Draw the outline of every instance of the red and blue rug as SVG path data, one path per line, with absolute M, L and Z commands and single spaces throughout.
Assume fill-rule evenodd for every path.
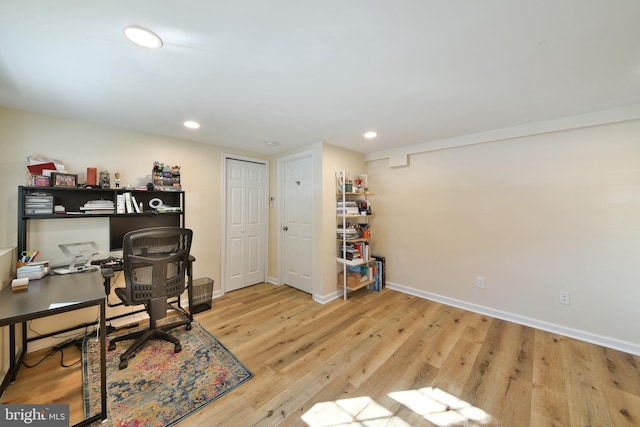
M 129 426 L 172 426 L 250 379 L 252 374 L 228 349 L 198 323 L 194 321 L 192 329 L 186 332 L 184 325 L 171 331 L 181 340 L 182 352 L 173 353 L 173 344 L 157 340 L 150 341 L 129 361 L 127 369 L 119 370 L 119 357 L 133 341 L 120 341 L 114 351 L 107 351 L 107 399 L 108 421 L 103 425 L 116 427 Z M 95 339 L 85 339 L 83 345 L 83 379 L 85 416 L 97 414 L 100 410 L 100 385 L 99 342 Z

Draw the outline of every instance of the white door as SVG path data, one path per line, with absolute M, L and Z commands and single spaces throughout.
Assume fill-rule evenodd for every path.
M 284 223 L 282 227 L 284 245 L 283 258 L 284 274 L 283 283 L 312 294 L 312 214 L 313 208 L 312 157 L 308 156 L 286 160 L 282 166 L 283 210 Z
M 226 159 L 226 229 L 225 260 L 225 291 L 232 291 L 265 281 L 266 203 L 265 190 L 265 165 L 257 163 L 232 159 Z

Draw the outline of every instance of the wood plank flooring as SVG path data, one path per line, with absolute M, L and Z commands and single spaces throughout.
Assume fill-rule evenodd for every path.
M 181 422 L 180 427 L 203 426 L 319 426 L 352 425 L 416 426 L 475 425 L 530 427 L 567 426 L 640 426 L 640 357 L 462 310 L 389 290 L 378 293 L 362 290 L 352 293 L 347 301 L 339 300 L 323 305 L 313 302 L 309 295 L 286 286 L 262 284 L 230 293 L 214 301 L 213 309 L 196 315 L 197 320 L 235 354 L 255 374 L 253 379 Z M 82 419 L 80 367 L 60 368 L 60 352 L 33 368 L 22 368 L 16 381 L 4 394 L 0 403 L 69 403 L 73 422 Z M 78 359 L 79 352 L 72 348 L 65 350 L 65 364 Z M 27 363 L 34 363 L 42 357 L 43 351 L 28 356 Z

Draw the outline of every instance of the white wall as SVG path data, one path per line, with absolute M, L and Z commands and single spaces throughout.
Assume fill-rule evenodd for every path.
M 604 344 L 638 354 L 640 350 L 640 336 L 637 330 L 640 318 L 637 306 L 640 300 L 640 120 L 414 154 L 406 167 L 390 168 L 387 159 L 368 162 L 369 184 L 377 195 L 375 203 L 375 231 L 376 252 L 386 256 L 388 285 L 405 291 Z M 560 291 L 570 292 L 570 305 L 560 305 Z M 486 289 L 475 288 L 478 275 L 486 279 Z

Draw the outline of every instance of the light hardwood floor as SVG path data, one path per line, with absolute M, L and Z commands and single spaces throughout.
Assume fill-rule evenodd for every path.
M 213 309 L 196 315 L 197 320 L 210 331 L 254 373 L 254 378 L 186 419 L 179 426 L 320 426 L 347 425 L 350 418 L 355 420 L 352 425 L 435 426 L 449 425 L 534 426 L 640 426 L 640 357 L 443 305 L 390 290 L 377 293 L 363 290 L 352 293 L 347 301 L 337 300 L 324 305 L 313 302 L 309 295 L 286 286 L 262 284 L 230 293 L 214 301 Z M 82 418 L 80 367 L 61 368 L 58 353 L 34 368 L 21 370 L 17 382 L 11 385 L 2 398 L 1 403 L 70 403 L 72 423 Z M 77 349 L 65 350 L 65 364 L 78 359 Z M 41 352 L 30 355 L 26 361 L 33 363 L 42 356 Z

